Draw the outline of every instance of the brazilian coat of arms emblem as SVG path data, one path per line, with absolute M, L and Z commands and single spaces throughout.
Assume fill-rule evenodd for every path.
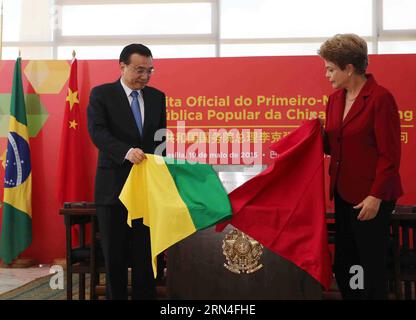
M 222 245 L 223 253 L 227 259 L 227 263 L 224 263 L 224 267 L 230 271 L 237 274 L 245 273 L 249 274 L 257 271 L 263 266 L 260 262 L 261 255 L 263 254 L 263 247 L 261 244 L 237 229 L 232 229 L 225 237 Z

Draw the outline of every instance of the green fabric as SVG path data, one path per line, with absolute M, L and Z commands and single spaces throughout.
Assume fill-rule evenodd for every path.
M 174 181 L 178 191 L 182 199 L 187 206 L 194 224 L 197 230 L 209 227 L 217 223 L 221 220 L 228 219 L 231 215 L 231 206 L 226 192 L 211 165 L 187 162 L 165 158 L 165 162 L 170 173 Z
M 17 121 L 27 126 L 26 110 L 22 83 L 21 68 L 21 58 L 19 57 L 16 62 L 14 70 L 13 83 L 13 89 L 11 99 L 11 104 L 10 115 L 14 116 Z
M 10 264 L 15 258 L 31 244 L 32 236 L 32 219 L 25 213 L 4 202 L 3 207 L 2 231 L 0 245 L 0 256 L 6 264 Z

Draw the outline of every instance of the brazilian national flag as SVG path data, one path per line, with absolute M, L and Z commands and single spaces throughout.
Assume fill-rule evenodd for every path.
M 15 258 L 31 244 L 32 240 L 32 209 L 31 204 L 32 182 L 29 138 L 25 105 L 22 82 L 21 67 L 21 58 L 19 57 L 16 62 L 14 71 L 10 112 L 10 117 L 6 160 L 5 165 L 4 191 L 1 238 L 0 243 L 0 258 L 7 264 L 11 263 Z

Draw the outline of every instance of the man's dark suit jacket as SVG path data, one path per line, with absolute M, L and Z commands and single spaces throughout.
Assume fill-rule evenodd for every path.
M 396 200 L 403 194 L 399 172 L 401 150 L 400 131 L 400 122 L 398 110 L 395 100 L 390 92 L 377 84 L 373 76 L 368 73 L 367 81 L 361 90 L 345 119 L 343 119 L 345 100 L 345 90 L 338 90 L 330 96 L 327 108 L 325 129 L 329 144 L 329 149 L 325 152 L 331 155 L 330 170 L 330 193 L 331 199 L 335 188 L 344 200 L 356 205 L 370 195 L 386 201 Z
M 92 140 L 99 150 L 95 186 L 95 205 L 112 205 L 118 203 L 118 197 L 131 169 L 132 163 L 124 158 L 130 148 L 140 148 L 146 153 L 154 153 L 156 148 L 161 142 L 153 139 L 157 130 L 166 128 L 166 107 L 165 94 L 157 89 L 146 86 L 142 91 L 145 107 L 144 114 L 143 136 L 140 136 L 128 98 L 119 80 L 113 83 L 103 84 L 92 89 L 87 110 L 88 120 L 88 129 Z

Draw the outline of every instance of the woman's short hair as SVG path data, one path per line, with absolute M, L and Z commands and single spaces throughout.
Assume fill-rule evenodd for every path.
M 367 42 L 356 34 L 337 34 L 323 43 L 318 51 L 319 56 L 326 60 L 335 64 L 342 70 L 344 70 L 347 64 L 352 64 L 355 68 L 357 74 L 364 74 L 368 65 Z

